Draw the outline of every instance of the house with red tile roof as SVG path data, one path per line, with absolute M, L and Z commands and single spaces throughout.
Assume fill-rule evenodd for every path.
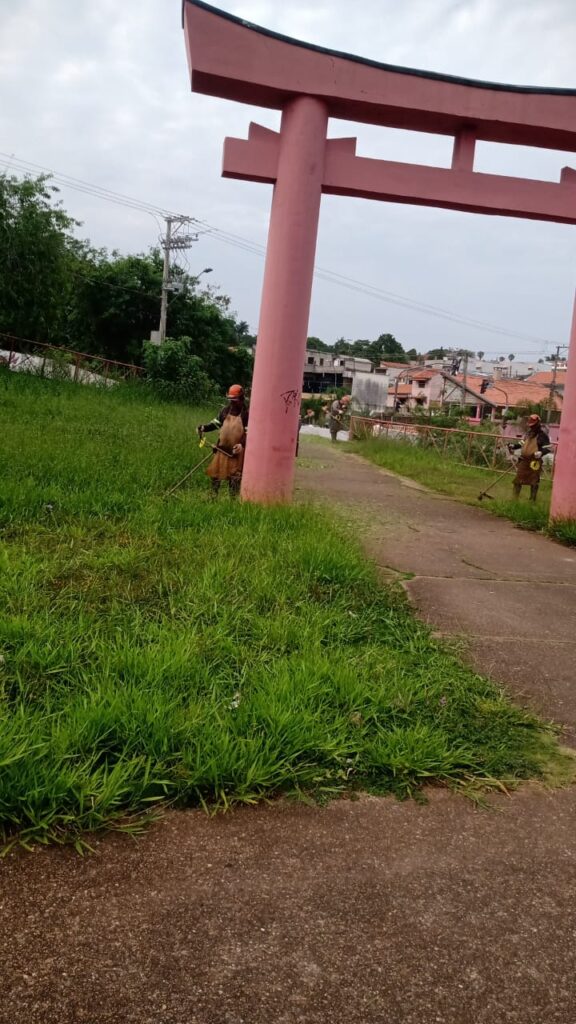
M 567 369 L 557 369 L 554 379 L 554 370 L 538 371 L 526 378 L 527 382 L 544 385 L 550 387 L 554 384 L 558 389 L 563 389 L 565 384 L 567 373 Z
M 398 411 L 402 409 L 409 411 L 420 408 L 426 409 L 465 405 L 475 407 L 479 419 L 482 408 L 489 407 L 492 411 L 494 402 L 480 393 L 480 382 L 475 386 L 468 380 L 464 386 L 464 381 L 443 371 L 417 366 L 407 366 L 390 384 L 388 393 L 387 408 Z
M 533 377 L 524 380 L 508 379 L 493 381 L 486 378 L 467 375 L 467 384 L 477 392 L 481 392 L 482 380 L 488 380 L 488 386 L 485 391 L 481 393 L 481 398 L 489 401 L 494 407 L 496 415 L 502 414 L 505 410 L 513 410 L 528 405 L 547 405 L 550 401 L 550 384 L 535 382 Z M 562 394 L 556 391 L 552 399 L 551 409 L 557 412 L 561 412 L 562 406 Z M 456 379 L 460 382 L 464 381 L 462 375 L 458 375 Z

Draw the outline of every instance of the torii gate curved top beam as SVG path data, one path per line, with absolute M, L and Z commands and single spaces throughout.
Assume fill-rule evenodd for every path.
M 183 15 L 193 91 L 263 107 L 283 109 L 288 99 L 302 93 L 326 101 L 330 117 L 452 136 L 472 125 L 479 140 L 576 151 L 576 90 L 503 85 L 390 65 L 312 45 L 263 29 L 198 0 L 184 0 Z
M 321 193 L 336 194 L 576 224 L 576 171 L 564 167 L 558 183 L 474 172 L 474 149 L 478 140 L 576 152 L 576 90 L 501 85 L 393 66 L 310 45 L 260 28 L 198 0 L 183 0 L 183 21 L 193 91 L 283 111 L 280 134 L 251 124 L 248 140 L 226 139 L 223 175 L 274 184 L 274 189 L 251 407 L 251 426 L 242 495 L 255 501 L 282 501 L 290 498 L 320 199 Z M 358 157 L 354 139 L 326 139 L 328 117 L 455 137 L 451 169 Z M 576 410 L 570 456 L 576 461 Z M 576 353 L 573 360 L 576 394 Z M 576 517 L 576 484 L 573 513 Z

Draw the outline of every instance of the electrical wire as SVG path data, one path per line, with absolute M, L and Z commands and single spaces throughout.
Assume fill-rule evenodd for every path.
M 315 277 L 363 295 L 425 315 L 442 319 L 474 329 L 548 348 L 553 342 L 549 339 L 529 335 L 471 317 L 467 317 L 450 310 L 417 300 L 350 277 L 328 269 L 317 266 L 314 271 Z M 151 215 L 157 220 L 158 216 L 183 216 L 165 208 L 51 169 L 43 165 L 22 160 L 14 155 L 0 152 L 0 164 L 25 173 L 40 172 L 50 175 L 56 183 L 76 190 L 82 193 Z M 197 226 L 199 234 L 205 235 L 250 254 L 264 258 L 266 251 L 264 246 L 233 232 L 227 231 L 198 218 L 188 217 L 189 221 Z

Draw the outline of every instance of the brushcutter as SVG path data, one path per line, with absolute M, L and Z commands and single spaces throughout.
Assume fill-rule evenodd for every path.
M 492 499 L 495 497 L 488 492 L 504 477 L 517 468 L 513 465 L 507 468 L 504 472 L 497 476 L 489 486 L 479 494 L 477 500 L 482 501 L 486 497 Z
M 186 475 L 169 489 L 165 493 L 164 497 L 168 497 L 173 493 L 184 483 L 203 465 L 211 459 L 214 452 L 218 452 L 224 455 L 228 458 L 234 457 L 228 452 L 216 445 L 208 444 L 211 450 L 209 454 L 192 468 Z M 199 447 L 204 447 L 206 443 L 204 439 L 200 444 Z

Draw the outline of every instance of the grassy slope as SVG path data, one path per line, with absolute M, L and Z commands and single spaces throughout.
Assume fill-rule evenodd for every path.
M 151 404 L 120 391 L 112 393 L 3 373 L 0 382 L 0 838 L 69 840 L 137 813 L 161 799 L 220 806 L 283 791 L 329 793 L 360 785 L 405 796 L 427 780 L 511 780 L 541 775 L 557 758 L 554 742 L 532 717 L 513 707 L 495 686 L 473 674 L 430 638 L 395 591 L 382 589 L 355 545 L 321 512 L 305 507 L 266 509 L 207 499 L 206 479 L 199 473 L 184 492 L 164 502 L 161 493 L 199 457 L 193 431 L 198 418 L 191 409 Z
M 376 439 L 353 442 L 348 448 L 384 468 L 419 481 L 434 490 L 470 504 L 478 505 L 478 494 L 488 487 L 498 477 L 499 473 L 461 464 L 431 449 L 423 449 L 409 443 L 393 440 Z M 576 544 L 576 524 L 569 522 L 549 525 L 548 521 L 551 486 L 549 477 L 543 477 L 537 503 L 528 502 L 528 489 L 524 488 L 520 502 L 511 499 L 513 473 L 509 473 L 491 489 L 494 499 L 483 499 L 483 507 L 499 516 L 511 519 L 523 528 L 548 532 L 557 539 L 569 544 Z

